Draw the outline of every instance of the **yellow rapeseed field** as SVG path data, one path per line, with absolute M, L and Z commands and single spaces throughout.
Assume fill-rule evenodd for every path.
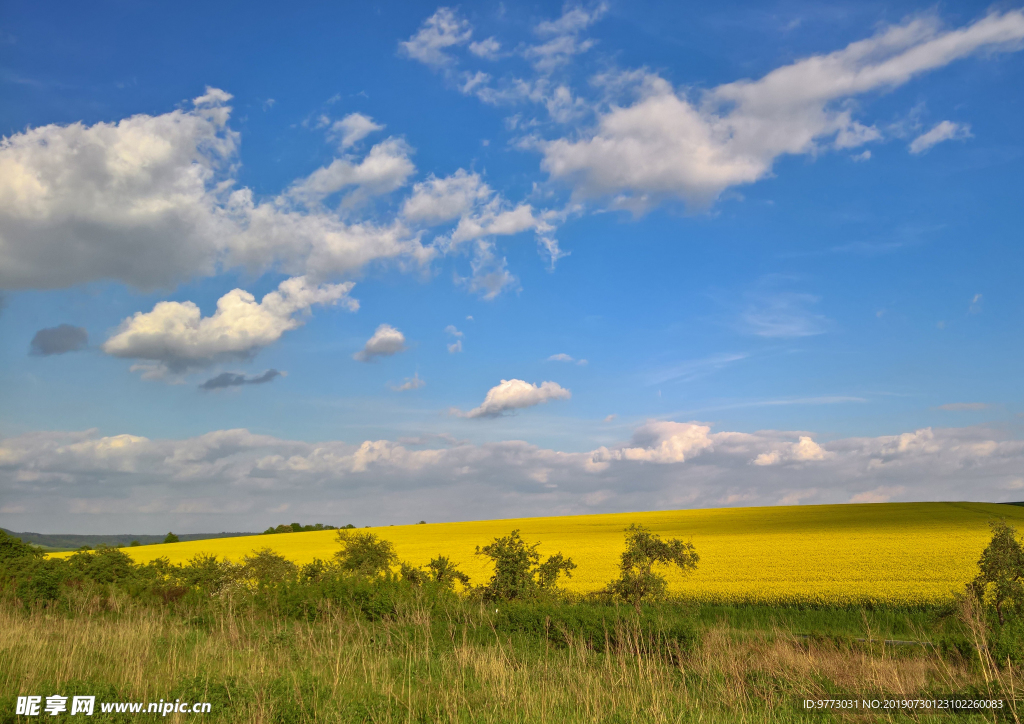
M 543 555 L 560 551 L 579 564 L 566 588 L 579 592 L 596 591 L 613 578 L 623 543 L 623 528 L 639 522 L 664 537 L 677 537 L 692 541 L 701 558 L 697 571 L 686 576 L 670 575 L 670 591 L 710 602 L 760 602 L 769 604 L 801 601 L 839 604 L 869 601 L 907 604 L 946 601 L 976 573 L 976 563 L 989 538 L 988 521 L 1002 518 L 1024 530 L 1024 507 L 979 503 L 895 503 L 881 504 L 774 507 L 668 511 L 376 527 L 370 530 L 393 543 L 401 559 L 420 566 L 439 553 L 451 557 L 478 584 L 489 576 L 486 558 L 474 555 L 474 548 L 518 528 L 526 542 L 540 541 Z M 335 530 L 196 541 L 123 549 L 141 563 L 163 556 L 178 564 L 203 551 L 235 561 L 257 548 L 268 547 L 297 563 L 330 558 L 336 549 Z

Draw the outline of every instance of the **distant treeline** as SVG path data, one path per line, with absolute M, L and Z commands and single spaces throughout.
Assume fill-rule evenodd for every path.
M 143 545 L 163 543 L 166 535 L 111 534 L 105 535 L 47 534 L 27 532 L 16 532 L 0 528 L 4 532 L 27 543 L 55 550 L 75 550 L 87 546 L 94 548 L 98 546 L 129 546 L 134 540 Z M 179 534 L 178 538 L 182 541 L 202 540 L 257 535 L 252 532 L 221 532 L 213 533 Z
M 270 527 L 263 532 L 264 535 L 269 534 L 330 530 L 336 530 L 340 527 L 321 523 L 302 525 L 298 523 L 292 523 L 290 524 L 282 524 L 275 527 Z M 350 523 L 339 528 L 343 529 L 355 529 L 354 525 Z

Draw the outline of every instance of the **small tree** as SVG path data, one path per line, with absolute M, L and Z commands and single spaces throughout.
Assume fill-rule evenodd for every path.
M 662 540 L 659 535 L 653 534 L 645 527 L 634 524 L 626 529 L 626 549 L 621 555 L 619 567 L 620 571 L 619 577 L 608 585 L 607 592 L 631 604 L 639 611 L 641 603 L 645 599 L 662 597 L 667 586 L 667 580 L 653 570 L 656 564 L 674 564 L 683 572 L 695 569 L 699 559 L 692 544 L 676 539 Z
M 577 567 L 573 561 L 559 553 L 549 557 L 544 563 L 540 563 L 540 555 L 537 551 L 538 543 L 527 545 L 516 529 L 509 536 L 498 538 L 482 548 L 478 546 L 475 551 L 477 555 L 484 555 L 492 559 L 495 569 L 494 574 L 486 586 L 482 587 L 481 591 L 485 600 L 512 600 L 534 597 L 538 592 L 553 589 L 560 574 L 564 572 L 567 577 L 571 577 L 571 571 Z
M 334 554 L 342 569 L 367 576 L 374 577 L 388 574 L 393 566 L 399 562 L 391 542 L 380 539 L 373 533 L 352 532 L 347 529 L 337 531 L 336 539 L 342 548 Z
M 1024 551 L 1016 536 L 1015 528 L 1007 524 L 1005 520 L 990 522 L 993 537 L 979 559 L 979 573 L 969 585 L 976 597 L 993 608 L 997 615 L 1000 625 L 1005 625 L 1007 613 L 1020 614 L 1024 609 Z
M 467 586 L 470 581 L 469 576 L 459 570 L 455 564 L 445 556 L 438 556 L 430 561 L 427 565 L 427 568 L 433 581 L 446 588 L 452 589 L 456 581 L 459 581 L 462 585 Z
M 298 572 L 298 567 L 291 561 L 278 554 L 269 547 L 265 547 L 242 558 L 242 564 L 237 574 L 242 580 L 252 582 L 261 587 L 281 583 L 294 577 Z
M 162 543 L 175 543 L 179 542 L 179 537 L 172 532 L 169 532 Z

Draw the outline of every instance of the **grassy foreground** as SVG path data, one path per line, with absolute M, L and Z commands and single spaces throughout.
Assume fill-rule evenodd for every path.
M 880 504 L 689 510 L 415 525 L 374 528 L 372 532 L 394 543 L 399 558 L 420 566 L 439 553 L 454 559 L 477 585 L 491 574 L 483 557 L 473 555 L 474 548 L 518 527 L 527 541 L 541 541 L 540 553 L 563 552 L 579 565 L 563 586 L 577 594 L 598 590 L 616 575 L 615 567 L 623 545 L 623 528 L 639 522 L 659 535 L 692 540 L 701 558 L 697 572 L 686 577 L 670 575 L 670 592 L 708 603 L 730 603 L 847 605 L 851 604 L 926 605 L 947 601 L 975 575 L 978 558 L 990 537 L 989 521 L 1003 518 L 1019 528 L 1024 526 L 1024 507 L 981 503 L 896 503 Z M 267 546 L 300 565 L 316 558 L 330 559 L 337 547 L 333 530 L 186 542 L 123 549 L 139 563 L 166 556 L 173 563 L 182 563 L 198 553 L 210 553 L 236 562 L 255 549 Z
M 67 560 L 42 560 L 26 545 L 5 541 L 9 565 L 0 590 L 0 723 L 41 720 L 14 715 L 16 696 L 95 695 L 98 702 L 209 701 L 209 714 L 169 714 L 167 721 L 280 723 L 301 722 L 871 722 L 1020 721 L 1023 628 L 1017 620 L 995 630 L 973 597 L 951 598 L 973 574 L 992 519 L 1024 517 L 1015 507 L 972 504 L 914 504 L 677 512 L 379 528 L 372 532 L 394 542 L 399 557 L 417 564 L 447 552 L 481 583 L 487 573 L 472 548 L 518 527 L 527 540 L 542 540 L 544 552 L 562 551 L 577 559 L 576 591 L 538 590 L 528 597 L 496 601 L 479 587 L 458 592 L 439 579 L 407 577 L 407 569 L 361 573 L 336 563 L 297 566 L 269 552 L 241 560 L 256 548 L 269 547 L 298 563 L 330 558 L 340 547 L 332 531 L 83 552 Z M 667 536 L 690 535 L 703 559 L 690 578 L 675 582 L 676 596 L 640 607 L 618 604 L 607 595 L 580 596 L 608 582 L 623 546 L 622 527 L 638 521 Z M 1002 701 L 997 711 L 885 708 L 887 701 Z M 824 711 L 804 708 L 805 699 L 858 701 L 856 708 Z M 150 721 L 155 715 L 96 711 L 91 721 Z M 218 554 L 243 566 L 195 557 L 200 551 Z M 865 710 L 862 702 L 881 702 L 881 709 Z
M 952 649 L 885 646 L 879 639 L 922 635 L 935 621 L 925 612 L 831 610 L 807 612 L 752 607 L 699 609 L 696 636 L 680 638 L 652 637 L 625 615 L 601 641 L 588 640 L 572 630 L 572 615 L 561 632 L 529 630 L 515 612 L 467 602 L 440 609 L 412 601 L 386 620 L 370 621 L 338 608 L 310 621 L 223 606 L 156 608 L 138 605 L 123 596 L 82 593 L 71 616 L 0 606 L 0 723 L 41 720 L 13 717 L 15 693 L 96 695 L 99 700 L 148 701 L 180 699 L 213 703 L 209 715 L 170 714 L 165 720 L 244 723 L 355 722 L 650 722 L 993 721 L 992 717 L 973 713 L 825 712 L 804 710 L 803 699 L 1005 698 L 1014 669 L 1003 670 L 1001 687 L 966 649 L 963 655 Z M 666 605 L 647 613 L 665 619 L 693 620 L 695 612 Z M 149 721 L 155 715 L 97 714 L 90 721 Z M 794 634 L 809 627 L 817 634 L 808 639 Z M 849 633 L 872 637 L 872 642 L 857 642 Z M 1005 708 L 998 720 L 1014 721 Z

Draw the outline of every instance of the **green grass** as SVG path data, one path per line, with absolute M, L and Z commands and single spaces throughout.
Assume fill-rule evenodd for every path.
M 752 606 L 701 607 L 667 604 L 646 608 L 643 616 L 659 625 L 645 628 L 631 610 L 591 604 L 478 604 L 457 600 L 434 606 L 424 599 L 407 600 L 391 615 L 373 622 L 352 609 L 328 608 L 312 621 L 250 606 L 184 599 L 171 606 L 142 605 L 116 593 L 82 589 L 64 612 L 25 611 L 8 602 L 0 606 L 0 724 L 18 721 L 11 713 L 17 694 L 90 694 L 107 701 L 210 700 L 214 709 L 200 719 L 205 722 L 631 722 L 988 721 L 979 715 L 869 716 L 804 711 L 804 698 L 989 697 L 978 663 L 955 653 L 918 649 L 894 652 L 883 646 L 841 639 L 863 634 L 903 636 L 935 623 L 937 611 L 769 608 Z M 611 645 L 587 637 L 595 620 L 602 620 Z M 139 716 L 96 714 L 90 721 L 139 721 Z M 832 634 L 805 640 L 794 635 L 806 631 Z M 674 638 L 661 634 L 684 628 L 694 635 Z M 197 721 L 199 716 L 171 715 L 165 721 Z

